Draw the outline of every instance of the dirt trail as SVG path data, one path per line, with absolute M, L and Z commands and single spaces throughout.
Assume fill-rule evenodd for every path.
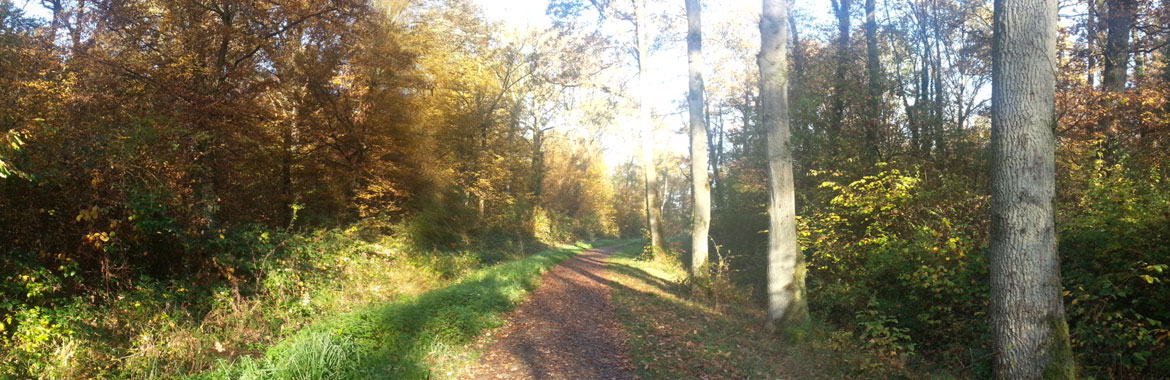
M 479 379 L 637 379 L 625 348 L 625 333 L 615 317 L 606 276 L 605 258 L 621 247 L 613 246 L 588 250 L 566 261 L 545 274 L 540 287 L 532 293 L 527 301 L 508 315 L 508 325 L 491 332 L 492 337 L 479 344 L 485 355 L 469 369 L 470 378 Z

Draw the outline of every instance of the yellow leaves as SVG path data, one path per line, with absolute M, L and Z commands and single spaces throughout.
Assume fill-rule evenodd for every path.
M 96 206 L 89 207 L 91 208 L 81 210 L 75 219 L 78 222 L 85 222 L 92 221 L 97 219 L 100 213 L 101 209 Z
M 96 232 L 87 234 L 82 238 L 88 243 L 90 243 L 100 248 L 101 243 L 109 242 L 114 234 L 114 232 Z

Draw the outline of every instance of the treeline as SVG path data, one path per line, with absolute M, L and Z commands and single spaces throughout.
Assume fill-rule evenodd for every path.
M 593 82 L 604 41 L 546 31 L 512 31 L 488 22 L 469 1 L 76 1 L 41 1 L 50 16 L 45 20 L 29 17 L 10 0 L 0 1 L 0 242 L 0 372 L 24 376 L 111 376 L 138 352 L 134 342 L 161 318 L 198 326 L 226 289 L 238 300 L 266 290 L 270 263 L 337 258 L 307 253 L 340 244 L 318 232 L 359 223 L 363 240 L 379 233 L 402 237 L 408 249 L 435 258 L 470 246 L 529 252 L 541 242 L 637 235 L 641 225 L 630 198 L 613 190 L 595 137 L 608 122 L 607 99 Z M 119 300 L 150 287 L 151 312 L 105 317 L 103 310 L 128 310 Z M 589 98 L 596 105 L 571 111 L 563 103 Z M 85 366 L 109 360 L 115 372 L 101 372 Z

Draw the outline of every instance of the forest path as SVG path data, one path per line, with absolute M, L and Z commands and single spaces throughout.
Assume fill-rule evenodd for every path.
M 528 300 L 506 316 L 508 322 L 504 327 L 490 332 L 475 346 L 485 354 L 468 369 L 469 377 L 476 379 L 636 379 L 625 345 L 625 333 L 615 316 L 606 269 L 606 258 L 624 245 L 590 249 L 566 261 L 544 274 L 540 287 L 531 294 Z

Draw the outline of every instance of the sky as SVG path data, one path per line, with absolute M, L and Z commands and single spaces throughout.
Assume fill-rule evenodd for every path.
M 662 126 L 655 138 L 655 149 L 661 154 L 689 155 L 688 137 L 680 131 L 687 125 L 688 115 L 678 110 L 687 97 L 687 61 L 685 55 L 685 44 L 679 44 L 660 51 L 651 52 L 648 67 L 652 68 L 649 73 L 648 103 Z M 549 0 L 474 0 L 479 4 L 487 17 L 521 30 L 548 28 L 552 21 L 545 13 Z M 605 153 L 607 167 L 614 168 L 639 154 L 639 140 L 628 132 L 640 130 L 632 116 L 616 120 L 611 132 L 601 138 Z M 761 0 L 708 0 L 704 2 L 703 21 L 705 31 L 723 19 L 730 17 L 748 17 L 758 21 L 761 5 Z M 830 0 L 799 0 L 794 11 L 809 16 L 816 25 L 832 23 Z M 683 0 L 670 0 L 677 2 L 681 12 Z M 756 24 L 752 22 L 748 24 L 754 29 Z M 704 39 L 711 43 L 708 34 Z

